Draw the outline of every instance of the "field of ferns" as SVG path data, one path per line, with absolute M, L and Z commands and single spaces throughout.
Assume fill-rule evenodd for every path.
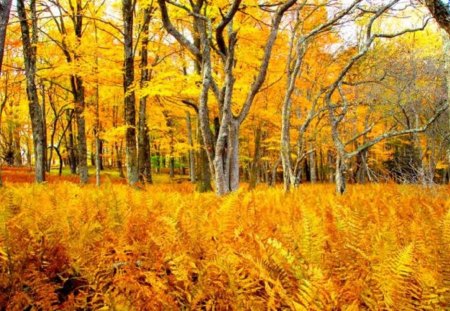
M 416 186 L 392 185 L 352 185 L 344 196 L 335 196 L 333 185 L 303 185 L 288 195 L 278 188 L 262 188 L 252 191 L 244 190 L 221 199 L 211 194 L 197 194 L 188 183 L 149 186 L 139 190 L 133 190 L 125 185 L 106 183 L 99 189 L 92 185 L 81 187 L 69 182 L 39 185 L 27 184 L 8 184 L 0 190 L 0 310 L 445 310 L 450 308 L 450 188 L 442 186 L 424 189 Z

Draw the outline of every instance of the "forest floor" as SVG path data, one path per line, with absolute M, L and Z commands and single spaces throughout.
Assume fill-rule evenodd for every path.
M 344 196 L 334 195 L 334 185 L 304 185 L 287 195 L 278 188 L 261 187 L 253 191 L 242 190 L 220 199 L 212 193 L 202 194 L 195 193 L 190 183 L 167 183 L 162 179 L 155 184 L 136 190 L 118 182 L 114 175 L 99 188 L 92 185 L 80 186 L 70 176 L 56 177 L 50 176 L 48 185 L 29 184 L 28 173 L 6 169 L 2 173 L 6 184 L 0 191 L 0 310 L 283 310 L 444 310 L 450 306 L 450 186 L 437 186 L 427 189 L 418 186 L 389 184 L 351 185 Z

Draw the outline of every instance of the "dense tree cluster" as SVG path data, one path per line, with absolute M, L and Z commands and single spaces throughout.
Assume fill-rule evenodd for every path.
M 152 182 L 152 174 L 167 170 L 172 178 L 177 174 L 188 175 L 199 191 L 215 190 L 219 196 L 237 190 L 242 179 L 248 181 L 251 187 L 263 182 L 271 184 L 283 181 L 285 190 L 304 182 L 336 182 L 336 192 L 344 193 L 347 181 L 362 183 L 383 180 L 420 183 L 447 182 L 449 178 L 449 119 L 447 111 L 449 51 L 447 34 L 449 10 L 446 4 L 439 1 L 293 0 L 276 1 L 236 0 L 127 0 L 117 1 L 77 0 L 19 0 L 13 9 L 11 0 L 1 0 L 0 5 L 0 91 L 0 155 L 3 165 L 34 165 L 36 182 L 44 182 L 46 173 L 58 167 L 60 175 L 65 166 L 84 183 L 88 182 L 89 161 L 96 169 L 97 185 L 104 167 L 117 169 L 130 185 Z

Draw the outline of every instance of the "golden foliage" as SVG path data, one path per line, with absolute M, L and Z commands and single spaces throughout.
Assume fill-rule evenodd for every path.
M 152 186 L 143 190 L 131 190 L 126 186 L 106 184 L 100 190 L 89 186 L 79 187 L 69 183 L 55 185 L 33 185 L 9 186 L 0 190 L 0 309 L 59 310 L 298 310 L 434 310 L 443 309 L 450 304 L 450 204 L 447 187 L 425 190 L 412 186 L 376 185 L 351 187 L 348 194 L 342 197 L 332 195 L 331 185 L 306 185 L 286 196 L 280 189 L 259 189 L 252 192 L 239 192 L 220 199 L 212 194 L 192 194 L 190 185 L 178 185 L 177 190 L 169 193 L 166 185 Z

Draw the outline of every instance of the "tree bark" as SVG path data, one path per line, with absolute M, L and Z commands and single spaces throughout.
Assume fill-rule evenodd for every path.
M 369 174 L 369 170 L 367 162 L 367 150 L 364 151 L 357 155 L 356 164 L 357 168 L 356 169 L 356 182 L 359 184 L 365 184 L 368 178 L 369 179 L 370 179 Z
M 151 162 L 150 137 L 147 122 L 147 96 L 140 97 L 139 106 L 138 137 L 138 157 L 139 177 L 142 182 L 148 183 L 152 183 Z M 143 35 L 141 50 L 141 61 L 140 65 L 141 69 L 141 76 L 140 87 L 143 88 L 150 79 L 150 73 L 148 68 L 148 58 L 149 26 L 151 19 L 151 8 L 147 6 L 144 10 L 142 29 L 142 37 Z
M 347 171 L 346 161 L 345 157 L 341 155 L 338 155 L 336 159 L 336 171 L 335 175 L 336 193 L 341 194 L 345 193 L 346 187 L 346 169 Z
M 194 183 L 196 182 L 195 169 L 195 156 L 193 140 L 191 116 L 189 111 L 187 111 L 186 114 L 186 123 L 188 135 L 189 153 L 188 151 L 189 171 L 190 181 Z
M 73 122 L 72 124 L 74 114 L 73 111 L 68 109 L 66 112 L 66 114 L 68 125 L 68 140 L 66 146 L 67 151 L 68 149 L 69 158 L 69 162 L 71 173 L 72 174 L 76 174 L 77 164 L 77 157 L 75 151 L 74 141 L 73 126 Z
M 196 172 L 196 191 L 202 193 L 212 191 L 211 178 L 211 171 L 209 165 L 209 161 L 204 142 L 200 129 L 200 122 L 198 119 L 197 134 L 197 140 L 200 146 L 196 157 L 196 166 L 195 164 Z
M 136 135 L 136 114 L 135 93 L 133 89 L 134 77 L 134 55 L 133 36 L 134 14 L 134 8 L 135 4 L 133 0 L 122 0 L 122 12 L 124 27 L 123 36 L 124 34 L 124 76 L 123 80 L 124 98 L 124 111 L 126 127 L 126 152 L 127 176 L 129 185 L 133 185 L 138 182 L 139 178 Z
M 445 57 L 444 55 L 445 63 L 445 79 L 447 91 L 447 101 L 450 101 L 450 32 L 446 32 L 442 37 L 443 37 L 444 45 L 444 49 Z M 447 143 L 447 151 L 446 149 L 447 157 L 447 166 L 448 164 L 447 171 L 448 177 L 447 182 L 450 182 L 450 143 Z M 449 108 L 448 115 L 448 119 L 449 121 L 448 126 L 449 131 L 450 129 L 450 110 Z
M 46 172 L 50 173 L 51 165 L 47 160 L 48 160 L 47 147 L 48 143 L 47 134 L 47 124 L 46 105 L 46 93 L 45 86 L 41 81 L 41 87 L 42 107 L 43 120 L 44 136 L 44 141 L 45 151 L 44 155 L 45 159 L 44 160 L 46 164 L 46 168 L 45 166 Z
M 2 66 L 4 53 L 4 49 L 6 38 L 7 27 L 9 20 L 10 13 L 12 2 L 12 0 L 0 0 L 0 75 L 2 72 Z
M 36 78 L 36 55 L 37 33 L 37 27 L 36 4 L 35 0 L 31 0 L 30 5 L 31 10 L 32 30 L 31 35 L 25 8 L 24 0 L 18 0 L 17 5 L 17 9 L 20 22 L 23 47 L 23 54 L 25 66 L 25 70 L 27 89 L 27 96 L 29 104 L 29 112 L 32 125 L 34 151 L 35 159 L 35 179 L 37 183 L 41 183 L 45 181 L 45 156 L 46 148 L 44 140 L 44 134 L 43 115 L 42 108 L 39 103 L 38 95 L 35 78 Z
M 292 101 L 292 95 L 294 91 L 297 79 L 300 74 L 304 55 L 306 50 L 306 44 L 302 37 L 298 40 L 294 50 L 294 42 L 296 39 L 295 27 L 291 35 L 286 72 L 288 78 L 282 106 L 282 117 L 281 140 L 280 144 L 281 156 L 283 171 L 283 175 L 284 191 L 287 192 L 290 190 L 290 186 L 296 184 L 296 178 L 291 159 L 290 132 L 290 124 Z

